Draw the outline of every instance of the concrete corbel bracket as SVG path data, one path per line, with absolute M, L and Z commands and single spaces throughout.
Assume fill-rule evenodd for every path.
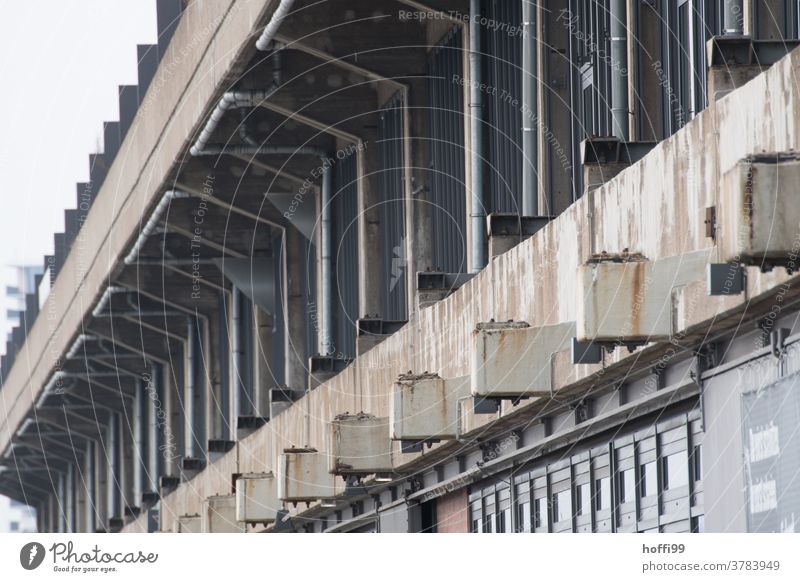
M 782 266 L 791 272 L 798 271 L 798 254 L 800 250 L 800 206 L 797 202 L 797 193 L 800 182 L 800 152 L 766 153 L 751 156 L 742 160 L 722 176 L 720 207 L 717 211 L 717 238 L 722 262 L 758 266 L 765 272 L 776 266 Z
M 569 322 L 533 327 L 524 322 L 490 323 L 479 324 L 473 334 L 471 361 L 471 394 L 477 398 L 503 398 L 510 399 L 535 396 L 549 396 L 553 388 L 553 373 L 552 362 L 554 354 L 567 349 L 575 333 L 575 322 Z
M 245 523 L 266 523 L 275 521 L 278 511 L 281 507 L 277 490 L 277 480 L 272 472 L 258 473 L 243 474 L 236 480 L 235 497 L 236 520 Z
M 420 442 L 436 440 L 452 440 L 457 438 L 459 421 L 459 400 L 470 395 L 470 378 L 466 376 L 450 379 L 442 379 L 438 374 L 401 375 L 395 383 L 390 406 L 390 434 L 392 440 L 411 442 Z
M 329 472 L 338 475 L 355 475 L 360 476 L 378 473 L 391 473 L 393 469 L 392 460 L 392 442 L 388 435 L 389 417 L 380 418 L 370 414 L 339 414 L 329 425 Z
M 712 247 L 651 261 L 639 254 L 599 255 L 578 268 L 576 337 L 578 341 L 624 345 L 644 344 L 656 341 L 669 341 L 673 332 L 674 290 L 692 283 L 704 281 Z
M 302 449 L 287 449 L 280 455 L 277 474 L 278 482 L 278 497 L 281 501 L 294 503 L 301 502 L 312 502 L 324 499 L 330 499 L 334 498 L 343 491 L 343 483 L 337 481 L 336 476 L 329 472 L 329 461 L 327 453 L 308 448 Z
M 204 503 L 202 519 L 202 533 L 245 533 L 245 524 L 236 519 L 236 502 L 235 495 L 231 494 L 229 495 L 216 495 L 208 497 Z

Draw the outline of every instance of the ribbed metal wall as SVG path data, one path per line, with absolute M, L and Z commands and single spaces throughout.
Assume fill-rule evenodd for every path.
M 406 260 L 404 194 L 404 166 L 403 99 L 399 91 L 380 112 L 378 130 L 381 160 L 380 186 L 381 190 L 380 210 L 382 267 L 382 294 L 384 313 L 380 315 L 387 320 L 403 321 L 407 320 L 406 290 L 407 264 Z
M 496 24 L 486 30 L 487 39 L 485 44 L 488 53 L 485 57 L 487 82 L 492 89 L 486 96 L 488 131 L 488 164 L 486 168 L 491 194 L 490 200 L 492 212 L 521 213 L 522 169 L 522 94 L 521 79 L 522 35 L 509 32 L 515 30 L 521 30 L 521 1 L 491 0 L 486 5 L 486 17 Z
M 336 314 L 335 353 L 344 357 L 355 357 L 356 321 L 359 317 L 358 310 L 358 291 L 359 269 L 358 259 L 357 194 L 357 155 L 350 155 L 342 159 L 337 159 L 334 168 L 333 216 L 334 226 L 333 250 L 336 274 L 334 300 L 336 304 Z
M 454 28 L 432 52 L 429 61 L 428 71 L 430 98 L 431 199 L 433 205 L 433 249 L 434 265 L 446 272 L 465 272 L 467 267 L 466 260 L 466 199 L 464 156 L 464 112 L 463 89 L 458 80 L 463 79 L 463 40 L 460 28 Z

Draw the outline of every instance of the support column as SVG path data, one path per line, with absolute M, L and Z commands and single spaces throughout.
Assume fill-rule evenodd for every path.
M 208 382 L 206 391 L 205 408 L 206 424 L 210 446 L 208 451 L 213 453 L 214 443 L 229 440 L 226 418 L 227 398 L 227 344 L 225 294 L 220 297 L 218 308 L 208 321 L 204 335 L 206 362 L 209 367 Z
M 119 413 L 111 413 L 109 420 L 109 424 L 107 428 L 106 446 L 108 459 L 108 471 L 106 481 L 107 521 L 110 529 L 112 520 L 121 519 L 122 515 L 120 497 L 120 456 L 119 433 Z
M 307 343 L 306 339 L 307 319 L 313 312 L 318 316 L 320 311 L 306 304 L 305 289 L 305 272 L 308 268 L 307 261 L 312 260 L 305 252 L 305 244 L 303 235 L 293 227 L 289 226 L 285 232 L 285 259 L 283 271 L 283 303 L 285 327 L 285 381 L 288 388 L 296 393 L 304 393 L 307 385 Z
M 274 316 L 254 306 L 253 319 L 253 335 L 255 339 L 254 352 L 254 386 L 253 393 L 254 407 L 253 414 L 256 418 L 269 419 L 270 415 L 269 395 L 272 388 L 276 386 L 273 371 L 275 364 L 273 360 L 274 348 L 273 344 Z
M 381 169 L 379 144 L 374 141 L 359 144 L 358 161 L 358 212 L 357 216 L 358 230 L 359 300 L 359 318 L 369 315 L 386 316 L 383 305 L 382 282 L 383 262 L 381 240 L 380 207 L 381 201 L 379 177 Z
M 569 28 L 559 21 L 559 10 L 557 4 L 551 0 L 538 0 L 536 16 L 538 67 L 538 117 L 541 126 L 538 133 L 539 173 L 539 215 L 557 216 L 573 202 L 572 168 L 577 161 L 572 159 L 571 148 L 571 121 L 573 113 L 570 104 L 569 79 L 572 65 L 569 61 Z
M 432 177 L 429 169 L 431 156 L 429 138 L 430 134 L 429 101 L 429 83 L 424 79 L 411 79 L 404 115 L 404 137 L 407 144 L 405 160 L 406 169 L 405 192 L 406 199 L 405 214 L 406 261 L 404 265 L 407 290 L 407 309 L 409 321 L 413 321 L 418 310 L 416 273 L 433 268 L 433 246 L 431 189 Z

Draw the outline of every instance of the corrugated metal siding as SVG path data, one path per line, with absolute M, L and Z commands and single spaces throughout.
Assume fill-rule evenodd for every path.
M 454 28 L 432 52 L 429 62 L 431 178 L 431 199 L 433 206 L 433 233 L 434 245 L 433 254 L 435 267 L 447 272 L 466 272 L 466 199 L 464 157 L 464 107 L 462 85 L 456 81 L 463 78 L 463 40 L 460 28 Z
M 382 267 L 382 291 L 384 311 L 382 317 L 387 320 L 403 321 L 407 319 L 406 292 L 406 273 L 404 191 L 404 155 L 403 108 L 402 93 L 398 92 L 381 111 L 379 118 L 379 141 L 382 166 L 380 176 L 381 195 L 380 208 Z
M 358 238 L 357 217 L 358 213 L 357 198 L 357 157 L 353 154 L 342 159 L 338 159 L 334 166 L 333 218 L 334 224 L 334 236 L 333 245 L 336 279 L 336 287 L 334 297 L 337 309 L 336 314 L 335 353 L 345 357 L 355 357 L 356 326 L 355 322 L 358 318 Z
M 511 30 L 521 30 L 521 2 L 504 0 L 491 0 L 487 6 L 486 17 L 496 24 L 486 29 L 487 53 L 485 57 L 487 82 L 493 89 L 486 94 L 488 133 L 488 165 L 486 169 L 491 193 L 491 212 L 521 213 L 522 169 L 522 96 L 521 77 L 522 35 L 510 34 Z

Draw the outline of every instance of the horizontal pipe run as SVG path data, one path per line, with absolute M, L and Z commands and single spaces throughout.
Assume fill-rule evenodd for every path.
M 141 231 L 133 247 L 124 260 L 125 265 L 130 265 L 136 262 L 140 252 L 150 235 L 154 233 L 160 222 L 162 216 L 166 211 L 173 199 L 190 197 L 187 193 L 179 190 L 168 190 L 161 198 L 154 211 Z

